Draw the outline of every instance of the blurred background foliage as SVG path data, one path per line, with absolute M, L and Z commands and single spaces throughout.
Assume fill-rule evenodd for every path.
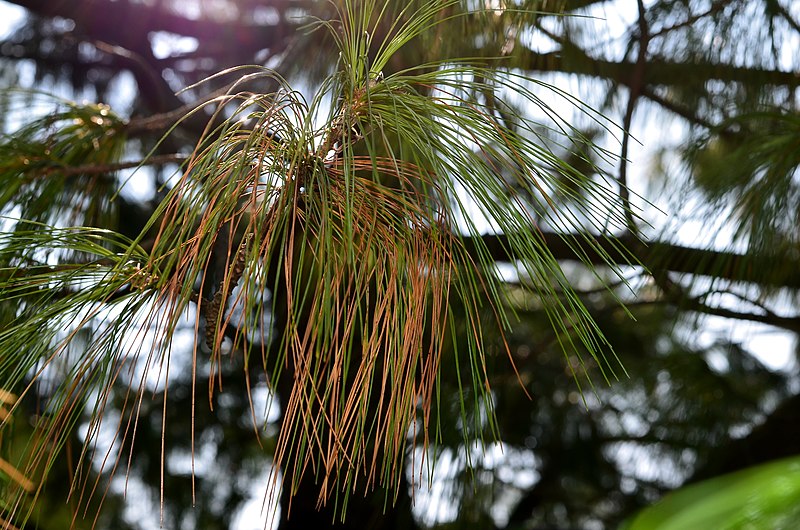
M 490 425 L 477 399 L 469 427 L 461 421 L 458 377 L 445 371 L 441 374 L 442 407 L 434 419 L 443 429 L 427 456 L 437 463 L 429 488 L 413 490 L 402 484 L 396 504 L 386 506 L 384 492 L 351 497 L 346 520 L 336 528 L 418 528 L 611 529 L 676 488 L 800 452 L 800 406 L 797 357 L 800 274 L 798 202 L 800 9 L 790 0 L 656 0 L 633 2 L 590 0 L 475 0 L 458 6 L 470 14 L 428 33 L 391 58 L 384 73 L 457 57 L 505 58 L 503 65 L 550 83 L 609 117 L 620 129 L 564 106 L 564 116 L 530 115 L 542 125 L 537 137 L 587 177 L 607 184 L 619 195 L 610 209 L 632 204 L 641 216 L 626 227 L 568 235 L 540 218 L 543 236 L 626 369 L 608 384 L 591 360 L 584 365 L 594 385 L 579 377 L 578 355 L 563 357 L 564 333 L 555 331 L 539 299 L 521 294 L 508 300 L 518 317 L 508 338 L 518 375 L 504 357 L 500 336 L 488 367 L 498 425 Z M 78 146 L 42 145 L 45 131 L 19 129 L 31 117 L 51 114 L 54 102 L 31 92 L 3 92 L 2 111 L 4 175 L 15 175 L 14 164 L 94 165 L 95 171 L 59 171 L 35 181 L 3 180 L 4 214 L 45 222 L 69 214 L 72 223 L 114 229 L 132 238 L 145 226 L 210 117 L 200 112 L 181 122 L 164 143 L 156 143 L 173 121 L 234 78 L 230 75 L 196 86 L 206 76 L 240 64 L 268 65 L 306 93 L 336 66 L 335 48 L 323 32 L 308 32 L 309 21 L 333 17 L 335 2 L 308 0 L 86 0 L 79 2 L 17 0 L 0 3 L 6 21 L 0 49 L 0 82 L 100 104 L 50 116 L 52 131 L 67 131 L 83 111 L 94 127 L 84 141 L 108 158 L 88 159 Z M 287 497 L 264 499 L 281 408 L 281 390 L 268 411 L 267 381 L 254 369 L 249 384 L 266 421 L 257 435 L 252 426 L 243 357 L 234 356 L 219 365 L 226 382 L 211 406 L 201 398 L 194 411 L 196 462 L 190 458 L 191 358 L 175 357 L 169 394 L 157 386 L 138 409 L 135 445 L 115 448 L 125 456 L 114 478 L 96 476 L 105 504 L 95 520 L 94 505 L 73 514 L 81 499 L 75 494 L 64 504 L 89 425 L 82 419 L 40 494 L 32 518 L 35 528 L 158 528 L 191 529 L 254 529 L 279 505 L 278 528 L 330 527 L 333 512 L 317 510 L 314 484 L 301 486 L 286 519 Z M 46 377 L 9 415 L 13 395 L 2 405 L 0 455 L 8 463 L 47 409 Z M 627 286 L 602 267 L 593 272 L 578 263 L 570 238 L 596 240 L 612 259 L 627 263 L 623 245 L 646 267 L 626 267 Z M 553 195 L 563 209 L 587 202 L 579 187 L 566 182 Z M 102 167 L 121 153 L 122 160 L 137 160 L 152 152 L 159 162 L 133 174 L 131 168 Z M 485 447 L 464 445 L 464 429 L 498 431 L 500 440 Z M 797 511 L 752 522 L 751 528 L 795 528 Z M 682 506 L 717 494 L 717 483 L 706 482 L 682 494 Z M 484 238 L 501 271 L 506 261 L 502 236 L 487 229 Z M 776 475 L 751 473 L 735 479 L 757 485 L 782 480 Z M 414 467 L 424 449 L 409 445 L 407 475 L 428 473 Z M 629 529 L 667 528 L 645 512 Z M 197 389 L 212 386 L 210 365 L 197 367 Z M 560 120 L 573 124 L 572 142 L 559 141 Z M 405 2 L 390 1 L 385 29 Z M 0 323 L 8 322 L 16 308 L 1 305 Z M 263 79 L 249 89 L 262 92 L 276 89 Z M 8 469 L 0 469 L 5 484 L 19 486 Z M 576 148 L 589 142 L 597 143 L 606 153 Z M 175 333 L 192 336 L 195 325 L 188 323 Z M 526 282 L 524 277 L 508 275 L 509 286 Z M 114 432 L 101 435 L 98 443 L 112 444 Z M 615 286 L 605 290 L 595 274 Z M 161 445 L 167 448 L 161 477 Z M 631 188 L 620 193 L 614 179 Z M 513 92 L 502 97 L 514 106 Z M 624 300 L 633 320 L 618 304 Z

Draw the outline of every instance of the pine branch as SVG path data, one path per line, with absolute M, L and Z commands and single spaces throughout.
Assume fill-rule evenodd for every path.
M 34 177 L 45 177 L 53 173 L 58 173 L 65 176 L 112 173 L 121 170 L 135 168 L 142 166 L 150 166 L 163 165 L 173 163 L 179 164 L 183 162 L 188 158 L 186 155 L 176 153 L 174 154 L 156 155 L 146 159 L 106 164 L 92 164 L 73 166 L 55 166 L 48 167 Z
M 633 116 L 638 100 L 641 95 L 644 81 L 647 70 L 648 54 L 648 45 L 650 40 L 649 29 L 646 17 L 646 10 L 642 0 L 638 0 L 637 4 L 639 13 L 638 21 L 639 31 L 638 53 L 635 66 L 631 73 L 628 84 L 629 90 L 629 95 L 623 122 L 623 137 L 620 155 L 620 167 L 618 176 L 620 197 L 628 231 L 635 235 L 639 235 L 630 201 L 630 195 L 627 182 L 628 154 L 629 144 L 631 136 L 630 132 Z
M 691 16 L 682 21 L 663 28 L 651 35 L 651 38 L 656 38 L 682 28 L 690 26 L 702 19 L 713 15 L 718 12 L 731 3 L 731 0 L 717 0 L 712 3 L 710 7 L 704 11 Z
M 800 77 L 793 72 L 755 67 L 737 66 L 700 60 L 689 62 L 676 62 L 653 58 L 648 63 L 648 69 L 643 81 L 645 86 L 664 86 L 681 87 L 711 80 L 748 85 L 793 88 L 800 86 Z M 630 84 L 630 72 L 634 70 L 636 63 L 627 60 L 613 61 L 592 58 L 584 53 L 580 58 L 566 59 L 561 52 L 540 53 L 528 51 L 520 56 L 520 67 L 527 71 L 536 72 L 557 72 L 582 75 L 609 80 L 626 86 Z
M 208 18 L 189 18 L 169 9 L 162 3 L 147 5 L 131 2 L 117 2 L 101 0 L 85 0 L 81 2 L 54 2 L 47 0 L 9 0 L 9 2 L 23 7 L 37 15 L 47 17 L 61 17 L 74 20 L 80 29 L 89 36 L 104 39 L 112 35 L 121 45 L 133 45 L 148 41 L 142 38 L 142 28 L 152 31 L 165 31 L 180 35 L 194 37 L 202 41 L 215 41 L 222 32 L 233 49 L 252 48 L 256 46 L 273 49 L 289 36 L 294 35 L 301 21 L 283 16 L 275 26 L 240 20 L 221 22 Z M 316 3 L 310 0 L 273 0 L 269 5 L 282 13 L 290 9 L 312 9 Z
M 665 270 L 673 272 L 760 285 L 766 287 L 781 287 L 800 290 L 800 263 L 788 258 L 782 261 L 771 257 L 759 257 L 740 253 L 693 248 L 667 242 L 656 241 L 645 243 L 633 237 L 598 236 L 584 233 L 562 234 L 551 232 L 540 232 L 545 245 L 557 260 L 568 261 L 585 261 L 597 265 L 607 264 L 607 260 L 622 266 L 640 264 L 651 270 Z M 488 234 L 479 238 L 495 261 L 508 262 L 518 258 L 508 251 L 508 236 Z M 475 241 L 466 240 L 466 245 L 472 252 L 476 251 Z M 575 244 L 582 251 L 576 253 Z M 604 255 L 597 251 L 601 249 Z

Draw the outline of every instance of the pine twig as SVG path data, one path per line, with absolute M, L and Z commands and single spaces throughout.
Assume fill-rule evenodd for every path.
M 250 241 L 252 238 L 252 232 L 248 232 L 244 236 L 239 246 L 233 262 L 230 274 L 221 280 L 219 285 L 213 297 L 206 307 L 205 316 L 206 325 L 205 334 L 206 345 L 213 351 L 217 327 L 217 322 L 223 309 L 223 305 L 238 284 L 244 272 L 246 265 L 246 257 Z

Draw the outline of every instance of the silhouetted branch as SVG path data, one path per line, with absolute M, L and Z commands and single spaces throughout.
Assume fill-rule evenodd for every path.
M 600 236 L 589 234 L 572 234 L 564 235 L 551 232 L 541 232 L 541 236 L 548 249 L 556 259 L 567 261 L 584 261 L 596 265 L 604 265 L 610 262 L 622 266 L 643 266 L 650 270 L 661 270 L 772 287 L 783 287 L 791 289 L 800 289 L 800 262 L 789 259 L 783 261 L 770 257 L 760 257 L 737 253 L 693 248 L 665 242 L 643 242 L 633 237 Z M 483 243 L 492 257 L 498 261 L 514 261 L 515 257 L 509 253 L 508 239 L 505 235 L 488 234 L 481 237 Z M 602 250 L 603 255 L 585 241 L 590 241 Z M 466 241 L 467 247 L 474 250 L 475 242 Z
M 100 174 L 109 173 L 125 169 L 136 168 L 142 166 L 152 166 L 173 163 L 179 164 L 187 160 L 188 156 L 181 154 L 166 154 L 152 156 L 146 159 L 107 164 L 94 164 L 75 166 L 54 166 L 47 168 L 42 172 L 41 176 L 46 176 L 52 173 L 58 173 L 65 176 L 93 174 Z

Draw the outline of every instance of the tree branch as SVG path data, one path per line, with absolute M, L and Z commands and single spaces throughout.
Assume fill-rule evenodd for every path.
M 792 259 L 780 260 L 773 257 L 760 257 L 732 252 L 698 249 L 660 241 L 646 243 L 630 236 L 620 237 L 585 234 L 559 234 L 551 232 L 539 232 L 542 241 L 557 260 L 566 261 L 585 261 L 594 265 L 605 265 L 611 263 L 623 266 L 643 266 L 650 270 L 661 270 L 738 282 L 758 284 L 767 287 L 781 287 L 800 290 L 800 262 Z M 482 243 L 494 260 L 509 262 L 517 258 L 509 253 L 508 236 L 496 234 L 481 235 Z M 468 239 L 464 242 L 470 251 L 477 252 L 476 242 Z
M 105 40 L 109 39 L 128 48 L 137 47 L 143 42 L 149 44 L 142 29 L 149 31 L 163 31 L 196 38 L 200 41 L 217 42 L 222 38 L 232 50 L 276 47 L 295 34 L 295 28 L 302 24 L 302 20 L 291 20 L 284 16 L 277 25 L 263 25 L 244 21 L 245 16 L 229 21 L 223 22 L 209 18 L 189 18 L 164 7 L 164 3 L 156 2 L 153 6 L 125 1 L 113 2 L 105 0 L 84 0 L 77 2 L 42 0 L 6 0 L 11 3 L 24 7 L 32 13 L 45 17 L 62 17 L 74 20 L 81 30 L 91 36 Z M 291 9 L 308 9 L 316 3 L 310 0 L 272 0 L 269 5 L 281 12 Z
M 682 21 L 669 26 L 664 27 L 658 31 L 652 34 L 651 38 L 656 38 L 674 31 L 691 25 L 703 18 L 713 15 L 731 3 L 731 0 L 718 0 L 712 2 L 711 6 L 703 12 L 693 15 Z
M 715 80 L 753 85 L 794 88 L 800 86 L 800 75 L 794 72 L 721 64 L 698 60 L 683 63 L 651 58 L 643 81 L 644 86 L 683 86 Z M 559 72 L 608 79 L 627 86 L 631 79 L 630 72 L 634 70 L 636 63 L 625 60 L 617 62 L 592 58 L 587 55 L 578 59 L 566 59 L 561 52 L 538 53 L 533 51 L 527 51 L 521 55 L 519 67 L 526 70 L 538 72 Z
M 180 164 L 188 159 L 187 155 L 179 154 L 167 154 L 163 155 L 155 155 L 147 159 L 105 164 L 92 164 L 76 166 L 51 166 L 35 177 L 45 177 L 50 174 L 57 173 L 66 176 L 93 174 L 101 174 L 115 172 L 121 170 L 134 168 L 142 166 L 161 165 L 172 163 Z
M 637 102 L 642 92 L 647 66 L 647 53 L 649 41 L 649 30 L 646 18 L 646 11 L 642 0 L 637 1 L 639 13 L 638 23 L 639 27 L 639 38 L 637 58 L 628 83 L 629 89 L 629 96 L 623 121 L 623 137 L 620 158 L 620 167 L 618 176 L 620 197 L 627 228 L 634 236 L 639 234 L 634 218 L 633 211 L 630 204 L 630 195 L 627 183 L 628 152 L 632 119 Z
M 800 332 L 800 317 L 786 317 L 771 313 L 759 314 L 733 310 L 726 308 L 707 305 L 694 298 L 680 298 L 671 296 L 663 299 L 626 302 L 625 308 L 630 309 L 638 307 L 661 305 L 671 305 L 685 311 L 691 311 L 707 315 L 716 316 L 742 321 L 749 321 L 776 327 L 795 333 Z

